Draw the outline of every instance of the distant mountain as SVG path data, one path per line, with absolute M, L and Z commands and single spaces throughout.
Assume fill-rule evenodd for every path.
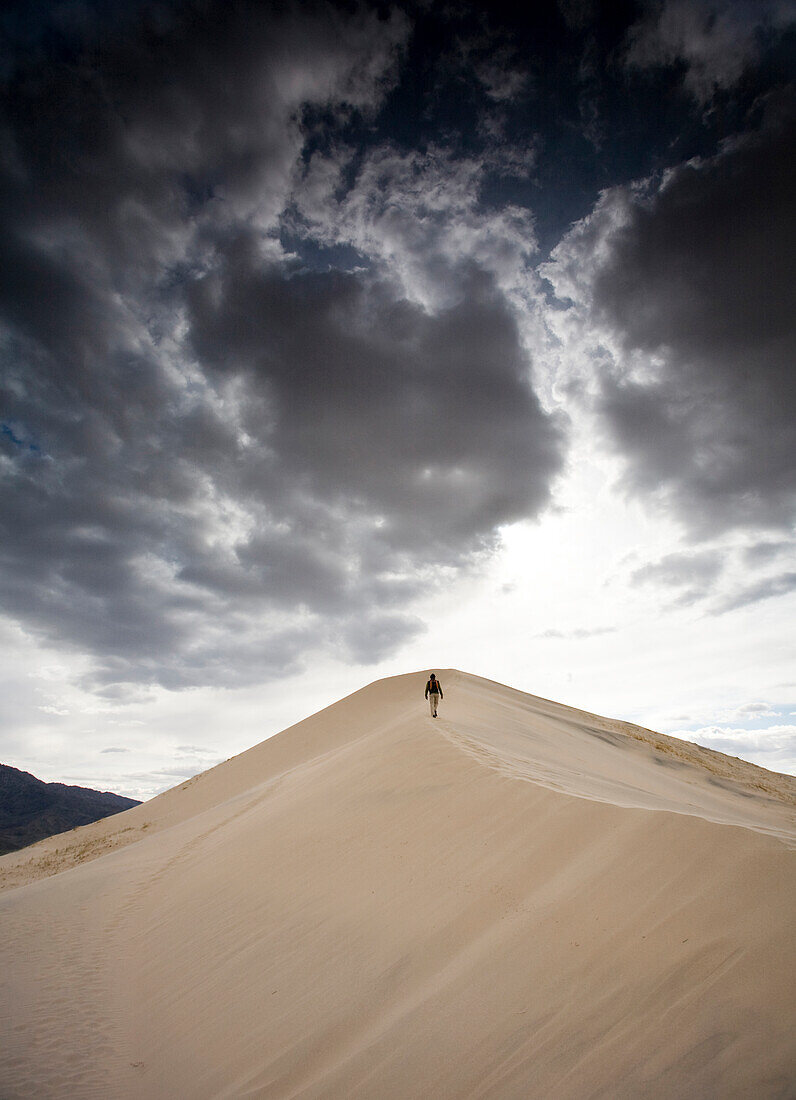
M 0 765 L 0 855 L 15 851 L 45 838 L 120 812 L 141 803 L 135 800 L 111 793 L 60 783 L 45 783 L 29 773 L 4 765 Z

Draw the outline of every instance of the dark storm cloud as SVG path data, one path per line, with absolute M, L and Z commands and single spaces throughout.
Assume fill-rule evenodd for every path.
M 796 591 L 796 572 L 786 572 L 775 576 L 766 578 L 744 587 L 739 590 L 722 602 L 715 610 L 715 614 L 721 614 L 748 606 L 770 598 L 786 596 Z
M 656 563 L 650 563 L 633 572 L 632 577 L 634 584 L 652 582 L 675 586 L 681 586 L 687 584 L 707 584 L 718 576 L 723 566 L 723 557 L 719 552 L 705 551 L 701 552 L 679 552 L 668 555 Z
M 0 314 L 3 363 L 0 595 L 7 611 L 41 635 L 95 656 L 91 681 L 113 699 L 135 680 L 177 688 L 199 683 L 242 683 L 291 670 L 315 647 L 330 647 L 359 661 L 378 660 L 423 627 L 406 603 L 439 583 L 440 569 L 467 569 L 494 546 L 498 525 L 542 510 L 561 464 L 561 425 L 539 407 L 514 317 L 489 274 L 459 261 L 452 300 L 434 312 L 409 300 L 377 266 L 369 273 L 310 272 L 280 250 L 276 237 L 309 131 L 302 122 L 310 109 L 339 121 L 374 109 L 389 86 L 406 21 L 358 9 L 344 15 L 327 5 L 284 6 L 196 4 L 144 9 L 122 36 L 90 24 L 32 63 L 8 64 L 0 145 Z
M 59 213 L 90 227 L 99 239 L 126 244 L 154 264 L 170 242 L 161 237 L 160 226 L 194 214 L 212 198 L 234 199 L 258 211 L 283 198 L 285 178 L 301 145 L 300 114 L 316 104 L 341 113 L 375 106 L 390 79 L 397 48 L 406 35 L 406 23 L 397 12 L 385 21 L 363 8 L 345 16 L 330 5 L 176 3 L 144 6 L 132 27 L 110 27 L 105 17 L 48 58 L 22 56 L 7 85 L 6 103 L 13 130 L 6 132 L 4 151 L 24 197 L 26 174 L 35 174 L 38 190 L 24 203 L 23 212 L 38 218 Z
M 747 548 L 744 553 L 745 561 L 750 565 L 754 566 L 767 563 L 779 557 L 793 552 L 793 543 L 781 539 L 780 541 L 764 541 Z
M 628 64 L 642 68 L 678 66 L 683 70 L 685 86 L 699 103 L 706 104 L 718 93 L 736 85 L 748 68 L 758 62 L 765 46 L 795 24 L 796 18 L 792 6 L 779 0 L 645 0 L 643 17 L 629 30 L 627 58 Z
M 588 25 L 594 16 L 595 4 L 596 0 L 558 0 L 558 6 L 563 18 L 571 28 L 580 29 Z
M 724 568 L 724 556 L 717 551 L 686 552 L 675 552 L 654 563 L 650 563 L 634 571 L 631 575 L 630 582 L 634 585 L 654 585 L 683 590 L 672 601 L 672 606 L 687 607 L 711 594 L 714 584 Z
M 619 341 L 630 364 L 648 364 L 632 376 L 605 377 L 598 408 L 629 464 L 628 483 L 635 492 L 658 495 L 673 504 L 697 534 L 734 527 L 789 528 L 796 512 L 796 376 L 793 371 L 794 325 L 792 290 L 796 276 L 796 224 L 792 202 L 796 189 L 796 114 L 791 96 L 772 101 L 762 130 L 734 141 L 712 160 L 685 165 L 671 172 L 657 192 L 631 199 L 621 228 L 608 228 L 593 280 L 593 317 Z
M 407 552 L 455 562 L 490 536 L 495 525 L 536 512 L 548 502 L 550 479 L 559 467 L 559 429 L 543 412 L 527 381 L 528 364 L 512 313 L 485 276 L 474 272 L 459 303 L 432 314 L 396 295 L 390 284 L 355 274 L 284 273 L 259 266 L 248 250 L 237 248 L 226 266 L 191 287 L 189 317 L 192 343 L 201 361 L 221 373 L 240 372 L 251 394 L 247 407 L 258 410 L 250 429 L 265 429 L 283 478 L 313 497 L 381 522 L 373 541 L 377 555 Z

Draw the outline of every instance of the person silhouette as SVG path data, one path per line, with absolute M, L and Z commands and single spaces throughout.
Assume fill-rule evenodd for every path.
M 440 683 L 436 678 L 434 673 L 431 673 L 425 689 L 425 697 L 428 699 L 430 707 L 430 714 L 432 718 L 436 718 L 438 702 L 443 698 L 442 688 Z

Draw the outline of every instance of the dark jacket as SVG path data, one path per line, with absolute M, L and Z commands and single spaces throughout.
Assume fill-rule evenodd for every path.
M 433 680 L 433 687 L 430 679 L 427 683 L 425 691 L 425 697 L 428 698 L 429 693 L 438 693 L 441 700 L 443 697 L 441 686 L 438 680 Z

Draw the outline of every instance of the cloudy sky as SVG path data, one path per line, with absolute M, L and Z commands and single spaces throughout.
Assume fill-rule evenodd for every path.
M 18 0 L 0 14 L 0 243 L 0 494 L 0 760 L 42 776 L 147 797 L 241 750 L 383 674 L 455 666 L 573 705 L 683 735 L 778 770 L 796 771 L 794 296 L 796 9 L 785 0 L 543 0 L 518 17 L 512 4 L 361 3 Z

